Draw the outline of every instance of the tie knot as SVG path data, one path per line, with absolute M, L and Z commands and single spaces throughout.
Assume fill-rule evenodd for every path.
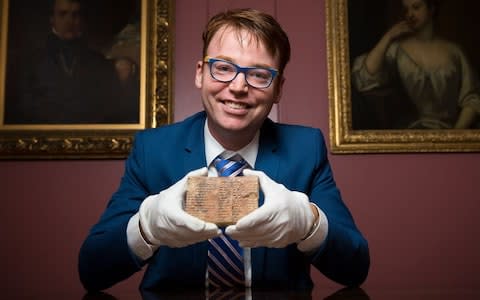
M 240 155 L 236 154 L 230 158 L 226 159 L 221 156 L 217 156 L 213 162 L 214 165 L 217 170 L 220 177 L 237 176 L 241 176 L 242 171 L 249 165 Z

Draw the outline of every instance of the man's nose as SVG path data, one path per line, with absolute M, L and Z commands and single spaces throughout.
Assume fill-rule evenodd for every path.
M 235 78 L 231 81 L 229 85 L 230 89 L 238 91 L 246 91 L 248 88 L 248 83 L 246 80 L 246 74 L 242 72 L 239 72 Z

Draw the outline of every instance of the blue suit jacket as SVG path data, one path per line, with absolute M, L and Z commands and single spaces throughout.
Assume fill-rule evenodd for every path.
M 149 195 L 156 194 L 172 185 L 192 170 L 206 166 L 203 128 L 207 114 L 200 112 L 182 122 L 158 128 L 141 131 L 136 135 L 133 149 L 126 162 L 126 168 L 119 189 L 112 197 L 105 211 L 97 224 L 93 226 L 80 251 L 79 260 L 80 279 L 87 290 L 105 289 L 139 271 L 143 264 L 149 263 L 140 287 L 147 289 L 164 289 L 178 287 L 204 287 L 208 242 L 203 242 L 182 248 L 171 248 L 163 246 L 146 262 L 140 263 L 127 245 L 126 230 L 129 219 L 137 212 L 142 201 Z M 252 287 L 278 287 L 296 289 L 310 289 L 313 285 L 310 276 L 311 263 L 326 276 L 342 285 L 359 285 L 366 279 L 369 266 L 369 254 L 367 242 L 356 227 L 349 211 L 342 201 L 332 175 L 322 134 L 318 129 L 299 126 L 280 124 L 267 120 L 261 128 L 258 153 L 255 168 L 264 172 L 275 181 L 283 184 L 289 189 L 306 193 L 312 202 L 316 203 L 327 216 L 329 224 L 327 239 L 319 250 L 308 255 L 300 252 L 294 244 L 282 249 L 264 248 L 252 248 Z M 259 206 L 264 202 L 261 195 Z

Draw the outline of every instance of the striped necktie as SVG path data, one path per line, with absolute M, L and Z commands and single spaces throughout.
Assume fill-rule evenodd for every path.
M 208 278 L 209 286 L 214 287 L 227 287 L 244 286 L 245 282 L 244 273 L 243 256 L 243 249 L 239 246 L 237 241 L 231 239 L 227 236 L 223 234 L 223 228 L 222 233 L 219 237 L 209 240 L 208 261 Z M 219 176 L 241 176 L 242 171 L 249 165 L 238 155 L 229 159 L 225 159 L 219 156 L 215 159 L 213 163 L 217 170 Z

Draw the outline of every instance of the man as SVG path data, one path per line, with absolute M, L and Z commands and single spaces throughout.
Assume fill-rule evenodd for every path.
M 311 289 L 310 265 L 315 266 L 326 276 L 343 285 L 352 286 L 361 284 L 367 276 L 369 265 L 369 254 L 367 242 L 356 227 L 348 210 L 343 203 L 332 176 L 323 137 L 318 129 L 275 123 L 267 118 L 273 104 L 279 102 L 284 82 L 283 73 L 290 56 L 290 47 L 287 35 L 270 15 L 251 9 L 221 12 L 209 21 L 203 35 L 203 59 L 197 62 L 195 84 L 200 89 L 204 110 L 179 123 L 138 133 L 119 189 L 113 196 L 101 219 L 92 229 L 80 250 L 79 263 L 80 278 L 87 290 L 99 290 L 107 288 L 139 271 L 144 265 L 149 264 L 141 284 L 142 289 L 167 290 L 173 288 L 200 288 L 233 287 Z M 182 208 L 186 190 L 186 181 L 189 176 L 222 176 L 226 166 L 216 169 L 219 162 L 231 157 L 236 158 L 227 165 L 242 164 L 243 174 L 258 177 L 262 193 L 258 208 L 224 230 L 188 214 Z M 231 268 L 243 272 L 237 277 L 230 268 L 215 265 L 215 242 L 221 238 L 227 246 L 223 260 L 233 261 L 226 253 L 235 250 L 238 242 L 243 263 Z M 228 278 L 216 277 L 223 270 Z
M 90 49 L 84 36 L 85 32 L 84 8 L 81 0 L 51 0 L 50 21 L 51 31 L 48 35 L 43 49 L 34 49 L 31 56 L 22 61 L 23 67 L 15 87 L 7 96 L 6 114 L 5 119 L 6 123 L 23 124 L 65 124 L 118 122 L 114 115 L 112 93 L 115 82 L 115 74 L 112 64 L 100 53 Z

